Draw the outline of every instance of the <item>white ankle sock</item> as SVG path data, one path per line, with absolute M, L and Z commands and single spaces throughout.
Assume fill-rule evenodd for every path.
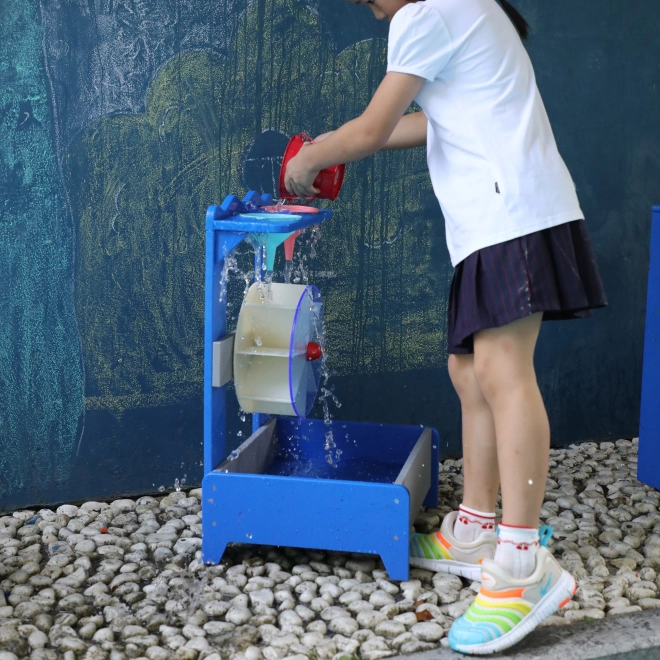
M 482 534 L 486 532 L 494 532 L 495 524 L 495 513 L 490 513 L 482 512 L 460 505 L 457 518 L 454 527 L 454 534 L 457 540 L 463 543 L 470 543 L 476 540 Z
M 514 579 L 523 579 L 529 577 L 535 569 L 537 551 L 540 546 L 538 528 L 517 527 L 500 524 L 498 528 L 498 539 L 494 562 L 499 566 L 509 571 Z

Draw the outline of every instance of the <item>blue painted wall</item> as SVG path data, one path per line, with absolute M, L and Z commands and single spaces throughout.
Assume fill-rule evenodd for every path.
M 194 3 L 165 0 L 58 3 L 34 0 L 4 0 L 0 7 L 0 219 L 0 369 L 0 510 L 31 504 L 152 491 L 184 478 L 190 484 L 201 479 L 201 408 L 204 209 L 228 192 L 272 188 L 286 136 L 298 131 L 323 132 L 360 113 L 384 73 L 386 25 L 374 22 L 363 8 L 325 0 L 199 0 Z M 610 299 L 610 307 L 589 320 L 544 326 L 538 353 L 539 375 L 557 443 L 637 435 L 651 205 L 660 199 L 660 44 L 655 37 L 660 5 L 652 2 L 517 0 L 534 29 L 529 49 L 561 150 L 576 182 Z M 451 270 L 444 242 L 443 222 L 429 184 L 422 150 L 382 155 L 350 167 L 345 187 L 314 257 L 308 249 L 305 268 L 325 297 L 335 392 L 343 406 L 333 414 L 346 419 L 428 424 L 440 429 L 446 454 L 460 451 L 458 404 L 446 374 L 445 309 Z M 231 435 L 237 445 L 249 430 L 234 408 L 230 415 Z

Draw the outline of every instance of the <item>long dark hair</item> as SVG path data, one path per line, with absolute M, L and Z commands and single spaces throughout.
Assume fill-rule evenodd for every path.
M 526 40 L 529 37 L 530 27 L 525 19 L 516 8 L 511 5 L 507 0 L 498 0 L 500 3 L 503 9 L 514 25 L 522 40 Z M 407 0 L 412 2 L 425 1 L 423 0 Z
M 529 37 L 530 27 L 525 19 L 516 8 L 511 5 L 507 0 L 499 0 L 500 3 L 503 9 L 514 25 L 522 40 L 525 40 Z

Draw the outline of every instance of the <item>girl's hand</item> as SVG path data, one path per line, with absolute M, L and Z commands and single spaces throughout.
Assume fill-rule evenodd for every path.
M 310 169 L 308 151 L 312 144 L 310 143 L 305 143 L 297 155 L 288 163 L 285 174 L 285 186 L 288 192 L 295 195 L 299 198 L 312 198 L 321 191 L 314 187 L 313 183 L 320 171 L 316 169 Z

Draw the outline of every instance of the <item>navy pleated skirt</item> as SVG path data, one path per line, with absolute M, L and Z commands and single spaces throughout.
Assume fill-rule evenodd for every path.
M 479 250 L 457 265 L 451 285 L 448 312 L 448 353 L 467 354 L 474 353 L 473 336 L 477 331 L 503 326 L 516 320 L 543 311 L 545 320 L 563 320 L 589 317 L 592 309 L 607 306 L 607 301 L 601 278 L 587 234 L 584 219 L 571 222 Z

